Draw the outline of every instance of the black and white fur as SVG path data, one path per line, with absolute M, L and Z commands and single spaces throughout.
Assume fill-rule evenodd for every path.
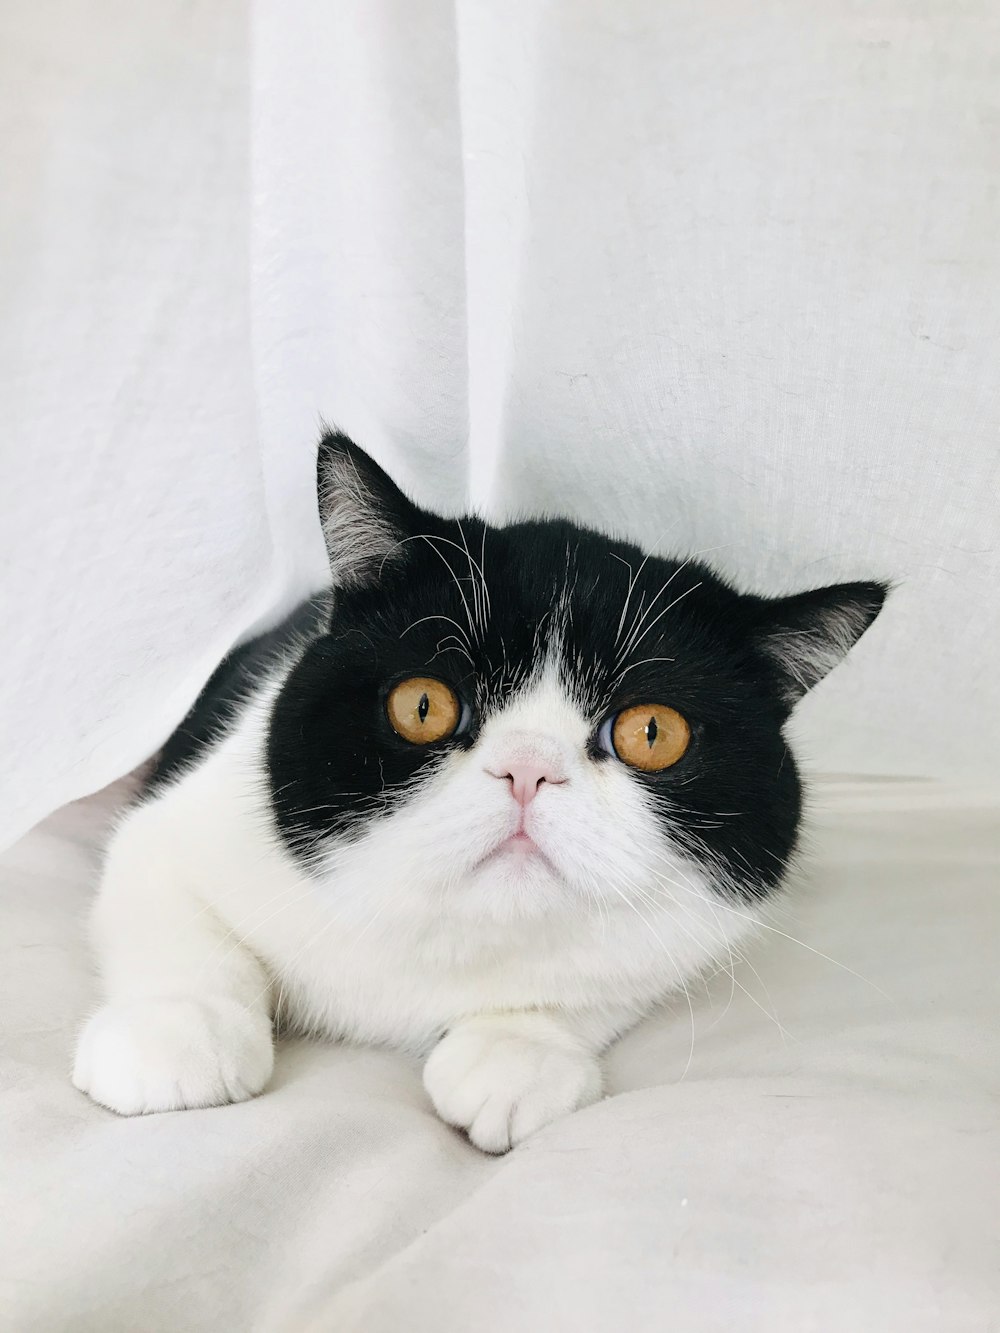
M 77 1087 L 121 1114 L 215 1105 L 259 1094 L 272 1074 L 274 1017 L 335 1038 L 395 1046 L 427 1056 L 423 1081 L 438 1114 L 496 1153 L 601 1094 L 600 1051 L 659 1001 L 753 930 L 762 901 L 779 888 L 797 837 L 801 785 L 781 731 L 794 703 L 840 659 L 879 613 L 886 590 L 876 583 L 845 584 L 775 601 L 736 593 L 701 564 L 654 558 L 630 544 L 556 519 L 490 527 L 477 518 L 450 521 L 415 507 L 364 453 L 342 436 L 328 434 L 319 447 L 319 496 L 334 585 L 276 630 L 232 653 L 162 753 L 145 797 L 126 816 L 111 843 L 92 922 L 106 1001 L 81 1032 L 73 1077 Z M 608 720 L 633 703 L 670 704 L 690 722 L 692 743 L 676 766 L 652 775 L 625 767 L 604 742 Z M 392 684 L 412 675 L 438 676 L 461 698 L 463 722 L 454 738 L 425 748 L 407 743 L 389 725 L 384 702 Z M 509 773 L 526 760 L 545 774 L 525 815 L 528 851 Z

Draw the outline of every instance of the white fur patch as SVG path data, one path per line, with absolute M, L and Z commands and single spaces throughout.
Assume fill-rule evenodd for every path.
M 597 763 L 585 752 L 590 726 L 549 667 L 489 718 L 471 750 L 448 753 L 407 799 L 371 821 L 351 844 L 333 843 L 309 874 L 287 853 L 274 830 L 260 763 L 268 713 L 265 695 L 249 706 L 237 728 L 188 775 L 127 816 L 110 848 L 93 924 L 108 1002 L 80 1038 L 75 1081 L 92 1096 L 124 1114 L 232 1100 L 258 1091 L 270 1069 L 269 1019 L 276 1013 L 327 1035 L 427 1052 L 441 1041 L 427 1068 L 427 1089 L 441 1113 L 490 1151 L 502 1150 L 539 1126 L 598 1095 L 600 1082 L 594 1059 L 603 1046 L 752 929 L 754 917 L 744 903 L 730 907 L 712 891 L 702 870 L 666 838 L 640 781 L 612 759 Z M 522 812 L 503 776 L 512 763 L 537 760 L 558 773 Z M 539 851 L 505 841 L 522 826 Z

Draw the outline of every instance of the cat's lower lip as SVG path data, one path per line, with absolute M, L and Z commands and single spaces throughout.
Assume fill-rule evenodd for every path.
M 511 853 L 521 858 L 535 856 L 546 859 L 541 849 L 535 841 L 526 833 L 522 831 L 506 837 L 484 860 L 489 861 L 506 853 Z
M 495 856 L 508 852 L 512 852 L 522 855 L 541 854 L 540 850 L 532 838 L 523 831 L 510 836 L 501 843 L 491 855 Z

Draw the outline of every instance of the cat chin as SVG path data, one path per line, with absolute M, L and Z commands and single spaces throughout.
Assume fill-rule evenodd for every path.
M 511 843 L 509 839 L 466 876 L 461 890 L 454 895 L 455 907 L 464 917 L 505 921 L 551 915 L 579 910 L 581 896 L 554 863 L 536 845 L 530 848 Z

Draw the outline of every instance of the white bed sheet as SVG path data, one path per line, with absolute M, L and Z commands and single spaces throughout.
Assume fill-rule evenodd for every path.
M 413 1062 L 386 1052 L 283 1042 L 273 1086 L 261 1099 L 236 1107 L 123 1120 L 88 1103 L 66 1079 L 73 1031 L 96 992 L 81 934 L 101 823 L 119 791 L 67 808 L 9 852 L 0 865 L 0 1218 L 0 1328 L 16 1330 L 362 1330 L 366 1333 L 460 1330 L 906 1330 L 994 1330 L 1000 1327 L 999 1162 L 997 1082 L 998 806 L 993 795 L 916 783 L 825 783 L 812 824 L 812 866 L 790 912 L 752 958 L 692 994 L 695 1042 L 688 1069 L 692 1017 L 683 999 L 627 1037 L 609 1057 L 609 1098 L 553 1126 L 501 1161 L 484 1157 L 432 1116 Z

